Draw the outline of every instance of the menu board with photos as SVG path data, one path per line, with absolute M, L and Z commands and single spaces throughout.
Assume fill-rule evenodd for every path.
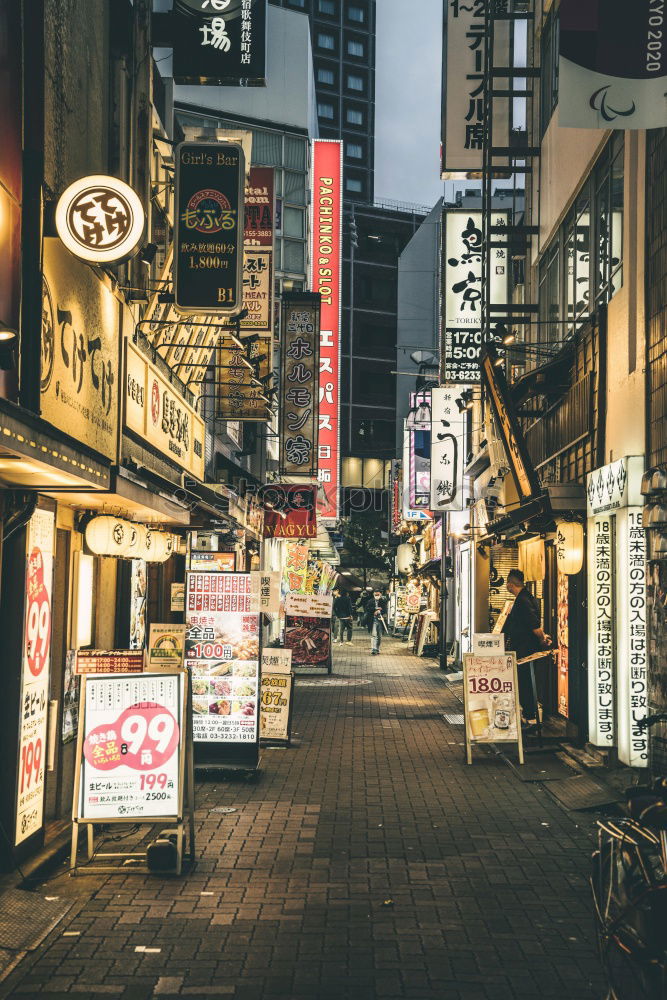
M 191 669 L 193 697 L 193 732 L 195 763 L 202 765 L 256 766 L 258 761 L 259 732 L 258 727 L 259 699 L 260 615 L 252 611 L 253 603 L 250 573 L 209 573 L 189 572 L 187 576 L 186 609 L 186 665 Z

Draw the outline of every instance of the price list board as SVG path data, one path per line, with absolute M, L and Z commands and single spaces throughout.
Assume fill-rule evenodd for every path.
M 75 818 L 82 820 L 108 821 L 153 818 L 176 818 L 182 815 L 182 771 L 183 721 L 185 717 L 184 675 L 180 673 L 166 674 L 118 675 L 85 676 L 82 689 L 83 723 L 80 727 L 78 789 L 75 793 Z
M 256 769 L 259 759 L 260 647 L 260 619 L 249 573 L 209 573 L 191 572 L 187 574 L 186 605 L 186 664 L 191 672 L 193 695 L 193 733 L 195 765 Z

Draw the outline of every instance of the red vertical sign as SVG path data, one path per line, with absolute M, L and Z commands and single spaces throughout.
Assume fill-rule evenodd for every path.
M 325 496 L 318 503 L 319 518 L 336 520 L 339 512 L 340 460 L 339 420 L 340 414 L 340 324 L 341 320 L 342 216 L 342 142 L 335 140 L 314 140 L 313 145 L 313 178 L 312 261 L 311 290 L 321 295 L 320 371 L 319 394 L 318 477 Z

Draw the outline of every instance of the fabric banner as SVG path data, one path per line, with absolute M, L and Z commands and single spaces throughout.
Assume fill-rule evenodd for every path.
M 315 538 L 317 534 L 316 499 L 316 486 L 275 485 L 271 484 L 262 489 L 262 499 L 265 506 L 264 525 L 264 537 L 286 538 L 292 540 L 304 538 Z
M 663 0 L 585 0 L 561 0 L 560 11 L 559 77 L 558 110 L 560 126 L 594 129 L 649 129 L 666 127 L 667 122 L 667 70 L 665 56 L 665 13 Z

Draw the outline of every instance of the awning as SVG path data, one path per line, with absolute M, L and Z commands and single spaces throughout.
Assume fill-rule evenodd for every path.
M 489 522 L 486 526 L 486 535 L 479 538 L 482 542 L 491 537 L 511 532 L 523 523 L 528 522 L 532 531 L 538 530 L 547 531 L 554 530 L 554 521 L 560 517 L 568 517 L 585 510 L 585 487 L 580 484 L 555 484 L 548 486 L 541 495 L 531 500 L 524 502 L 510 510 L 505 514 Z
M 432 576 L 440 580 L 442 573 L 442 565 L 440 557 L 435 559 L 432 559 L 418 567 L 414 575 L 421 577 Z

